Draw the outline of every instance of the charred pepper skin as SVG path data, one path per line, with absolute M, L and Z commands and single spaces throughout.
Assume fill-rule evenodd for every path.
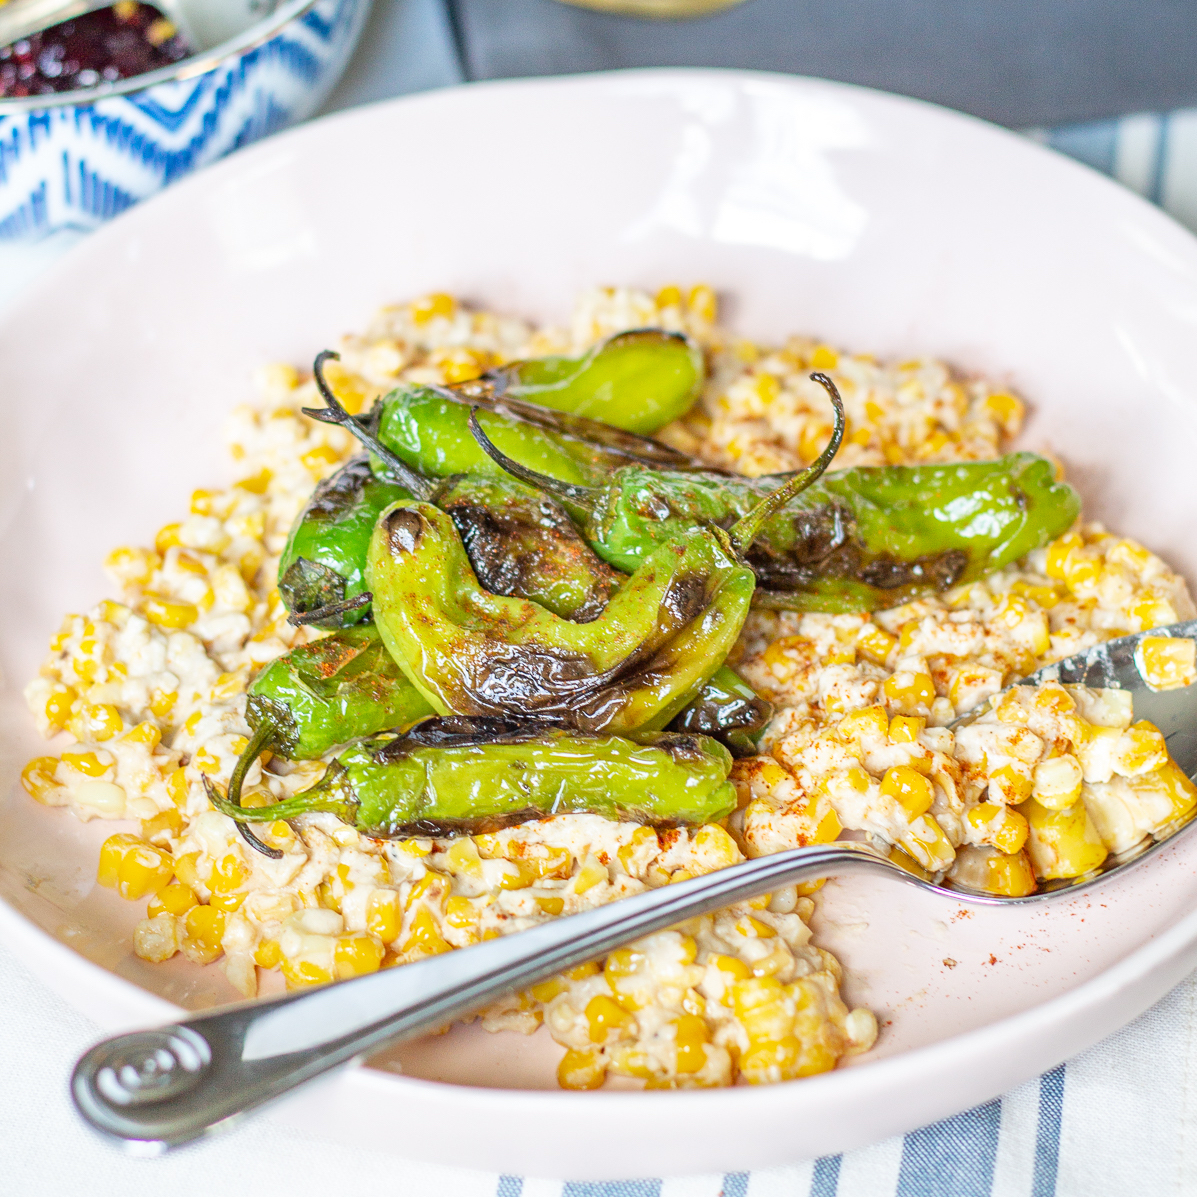
M 364 834 L 376 838 L 478 834 L 557 814 L 584 812 L 665 827 L 707 823 L 724 817 L 736 808 L 736 792 L 728 779 L 732 758 L 724 746 L 702 735 L 657 734 L 637 742 L 611 735 L 594 735 L 505 720 L 449 718 L 428 720 L 399 737 L 382 736 L 355 744 L 341 754 L 315 787 L 268 807 L 245 809 L 217 796 L 214 805 L 240 823 L 292 818 L 310 811 L 329 811 Z
M 704 734 L 722 742 L 736 758 L 755 755 L 758 751 L 758 744 L 773 715 L 773 704 L 760 696 L 732 669 L 725 665 L 718 669 L 695 699 L 669 723 L 667 730 L 681 733 Z
M 382 514 L 372 538 L 366 567 L 377 623 L 386 646 L 437 713 L 499 718 L 517 713 L 589 731 L 631 731 L 671 717 L 699 691 L 733 646 L 748 611 L 754 583 L 751 572 L 737 561 L 724 534 L 698 528 L 657 549 L 613 597 L 597 619 L 582 624 L 563 619 L 530 600 L 491 594 L 480 586 L 451 519 L 432 504 L 398 503 Z
M 508 477 L 484 478 L 465 476 L 429 483 L 428 495 L 453 518 L 481 584 L 495 593 L 529 598 L 561 616 L 583 622 L 596 617 L 624 577 L 594 554 L 560 506 L 553 499 Z M 365 564 L 370 538 L 379 515 L 388 505 L 412 497 L 405 488 L 376 478 L 365 456 L 353 459 L 321 484 L 293 528 L 279 564 L 279 590 L 294 622 L 335 629 L 354 625 L 368 615 L 370 597 L 365 580 Z
M 528 716 L 591 732 L 659 731 L 694 699 L 723 662 L 739 634 L 749 609 L 756 579 L 742 560 L 770 517 L 822 473 L 842 442 L 845 421 L 842 403 L 832 389 L 837 422 L 830 442 L 816 463 L 794 475 L 728 528 L 692 526 L 653 549 L 593 622 L 581 624 L 558 617 L 532 601 L 492 594 L 480 586 L 451 520 L 431 503 L 399 503 L 383 512 L 375 528 L 366 562 L 378 628 L 389 651 L 438 713 L 481 717 Z
M 745 558 L 758 580 L 757 606 L 834 613 L 867 613 L 980 579 L 1055 539 L 1073 525 L 1080 511 L 1079 495 L 1056 477 L 1052 462 L 1024 451 L 990 461 L 914 466 L 856 467 L 824 475 L 768 520 Z M 634 465 L 623 467 L 601 489 L 564 484 L 546 476 L 537 479 L 519 462 L 506 457 L 475 424 L 475 437 L 521 481 L 538 483 L 561 500 L 599 557 L 628 572 L 681 527 L 729 525 L 779 484 L 779 476 L 751 479 L 712 474 L 671 472 Z
M 617 333 L 578 357 L 553 356 L 514 362 L 455 388 L 468 398 L 511 398 L 603 422 L 622 430 L 646 436 L 686 414 L 700 395 L 706 380 L 705 358 L 699 346 L 683 334 L 648 328 Z
M 388 505 L 410 496 L 404 488 L 375 476 L 365 455 L 355 458 L 319 484 L 292 529 L 280 559 L 278 583 L 279 594 L 290 612 L 302 615 L 356 598 L 366 591 L 364 568 L 369 539 L 378 516 Z M 359 622 L 368 615 L 368 604 L 309 622 L 324 628 L 348 627 Z

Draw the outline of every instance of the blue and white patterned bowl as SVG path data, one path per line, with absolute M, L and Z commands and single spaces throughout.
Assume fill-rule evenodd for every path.
M 228 153 L 313 114 L 341 76 L 364 26 L 371 0 L 291 0 L 240 37 L 205 54 L 104 87 L 19 99 L 0 99 L 0 243 L 35 239 L 66 229 L 88 231 L 184 175 Z

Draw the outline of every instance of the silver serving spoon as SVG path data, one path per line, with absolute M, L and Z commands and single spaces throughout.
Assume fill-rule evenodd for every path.
M 1018 899 L 962 891 L 919 880 L 863 844 L 846 842 L 779 853 L 631 897 L 513 935 L 338 984 L 264 1001 L 241 1003 L 156 1029 L 120 1035 L 98 1044 L 81 1058 L 71 1079 L 74 1104 L 89 1124 L 142 1154 L 156 1153 L 230 1125 L 237 1117 L 331 1069 L 475 1011 L 505 992 L 522 988 L 684 920 L 799 882 L 863 872 L 882 872 L 894 880 L 951 899 L 996 905 L 1051 901 L 1096 885 L 1158 850 L 1182 830 L 1175 827 L 1159 842 L 1149 838 L 1081 879 L 1048 883 L 1041 892 Z M 1164 693 L 1152 692 L 1135 665 L 1135 649 L 1145 634 L 1197 638 L 1197 620 L 1108 642 L 1036 672 L 1020 685 L 1051 680 L 1132 691 L 1137 716 L 1154 722 L 1165 735 L 1172 758 L 1191 777 L 1197 770 L 1197 685 Z
M 152 0 L 154 6 L 173 23 L 193 53 L 207 51 L 235 37 L 274 11 L 279 0 Z M 0 3 L 0 48 L 11 45 L 63 22 L 112 5 L 113 0 L 9 0 Z

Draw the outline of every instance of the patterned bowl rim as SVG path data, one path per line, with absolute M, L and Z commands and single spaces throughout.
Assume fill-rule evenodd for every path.
M 133 76 L 107 85 L 39 96 L 0 98 L 0 118 L 21 113 L 74 106 L 90 106 L 101 100 L 144 90 L 163 83 L 192 79 L 207 73 L 224 63 L 266 43 L 283 27 L 306 14 L 320 0 L 287 0 L 272 13 L 236 37 L 206 52 L 186 58 L 175 64 Z

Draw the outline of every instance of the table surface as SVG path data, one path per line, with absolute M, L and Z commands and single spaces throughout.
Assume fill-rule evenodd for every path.
M 332 1192 L 463 1197 L 855 1197 L 1052 1197 L 1197 1192 L 1197 981 L 1191 978 L 1130 1027 L 1068 1064 L 1006 1096 L 935 1127 L 849 1154 L 762 1173 L 594 1184 L 498 1176 L 402 1161 L 368 1143 L 351 1148 L 292 1131 L 268 1112 L 226 1136 L 158 1160 L 134 1160 L 84 1129 L 68 1104 L 66 1083 L 75 1059 L 99 1035 L 96 1027 L 41 985 L 10 953 L 0 946 L 0 1054 L 7 1082 L 0 1088 L 0 1193 L 77 1197 L 81 1193 L 127 1197 L 206 1197 L 219 1192 L 328 1196 Z M 459 45 L 463 4 L 473 15 L 500 0 L 404 0 L 377 0 L 359 49 L 323 112 L 466 81 Z M 1197 110 L 1130 116 L 1029 133 L 1117 178 L 1197 229 Z M 27 285 L 80 239 L 67 233 L 32 246 L 0 246 L 0 307 L 18 300 Z

